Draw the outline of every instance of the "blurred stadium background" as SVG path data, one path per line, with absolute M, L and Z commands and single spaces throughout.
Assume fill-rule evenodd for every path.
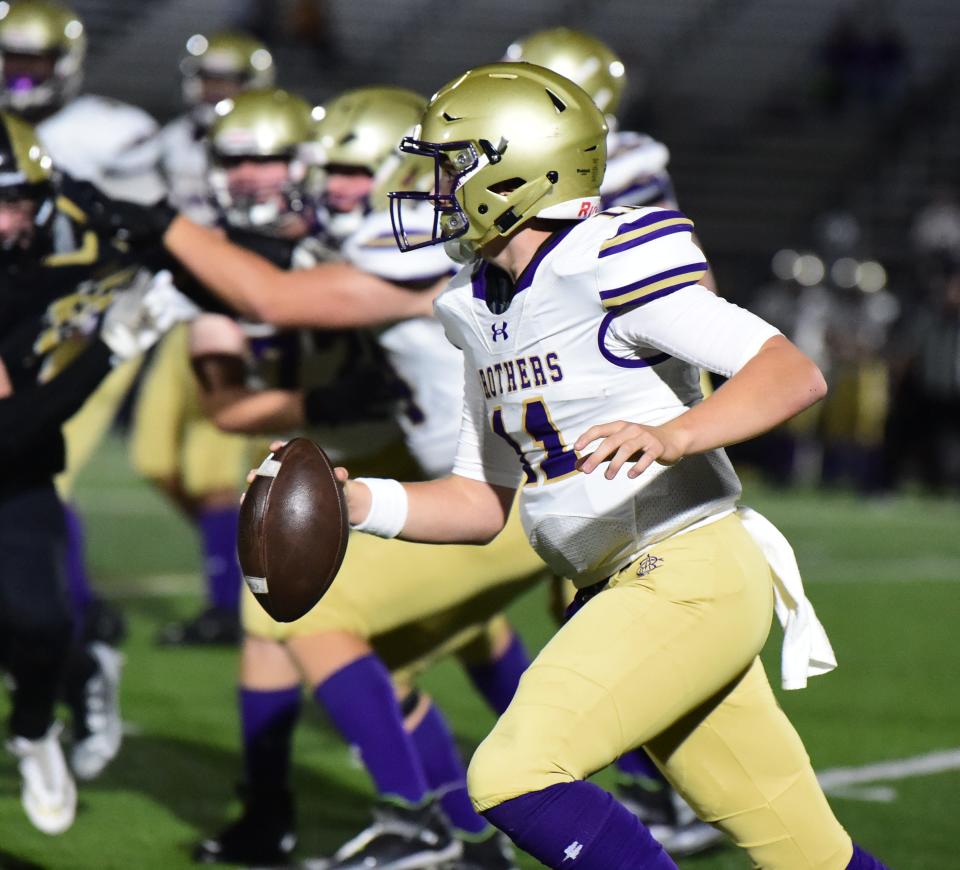
M 745 470 L 745 502 L 763 510 L 794 542 L 814 603 L 834 642 L 842 667 L 803 692 L 781 697 L 832 792 L 841 819 L 893 868 L 958 868 L 956 808 L 960 789 L 960 715 L 955 628 L 960 622 L 960 205 L 960 16 L 955 0 L 845 3 L 823 0 L 669 0 L 656 4 L 632 0 L 441 3 L 436 0 L 161 0 L 76 0 L 90 38 L 86 88 L 140 105 L 163 121 L 180 112 L 178 62 L 189 34 L 235 26 L 260 34 L 275 52 L 281 85 L 318 101 L 354 85 L 390 82 L 429 93 L 464 68 L 498 58 L 514 37 L 559 23 L 589 31 L 612 44 L 626 63 L 629 82 L 621 125 L 650 132 L 671 148 L 671 172 L 683 209 L 693 218 L 723 293 L 775 322 L 821 364 L 831 384 L 831 397 L 814 415 L 736 452 Z M 235 657 L 230 650 L 160 650 L 151 643 L 158 624 L 195 610 L 199 589 L 193 532 L 129 471 L 119 434 L 86 471 L 79 501 L 89 519 L 92 565 L 105 590 L 126 604 L 133 623 L 123 701 L 130 736 L 116 765 L 81 794 L 82 813 L 70 833 L 47 839 L 23 822 L 12 765 L 0 766 L 0 868 L 170 868 L 188 866 L 189 845 L 225 819 L 224 802 L 238 775 L 234 693 Z M 341 744 L 318 716 L 297 738 L 302 854 L 332 849 L 364 822 L 370 787 Z M 468 752 L 492 722 L 454 667 L 447 664 L 428 678 Z M 551 627 L 538 590 L 512 613 L 532 648 L 543 642 Z M 732 850 L 681 862 L 704 870 L 747 866 Z M 770 640 L 767 663 L 774 674 L 779 643 Z

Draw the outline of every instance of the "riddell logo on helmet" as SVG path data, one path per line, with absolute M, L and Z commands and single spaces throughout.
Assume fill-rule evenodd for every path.
M 579 218 L 586 218 L 598 213 L 598 205 L 592 201 L 582 201 L 578 215 Z

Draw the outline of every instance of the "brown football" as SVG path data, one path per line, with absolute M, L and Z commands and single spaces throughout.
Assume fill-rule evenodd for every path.
M 344 557 L 349 534 L 348 517 L 342 486 L 335 478 L 333 467 L 323 450 L 307 438 L 295 438 L 264 460 L 247 490 L 241 507 L 238 532 L 238 556 L 246 583 L 269 615 L 279 622 L 291 622 L 306 614 L 324 595 L 337 573 Z

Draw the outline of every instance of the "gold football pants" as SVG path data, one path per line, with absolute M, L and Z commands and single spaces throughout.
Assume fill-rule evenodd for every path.
M 275 623 L 245 589 L 242 610 L 244 630 L 253 635 L 278 641 L 329 631 L 347 631 L 371 641 L 391 670 L 421 668 L 424 664 L 477 638 L 490 619 L 542 577 L 547 569 L 528 544 L 516 511 L 503 531 L 489 546 L 446 545 L 442 546 L 383 539 L 360 533 L 351 534 L 345 560 L 334 583 L 320 602 L 307 615 L 292 623 Z
M 787 870 L 798 868 L 844 869 L 852 854 L 852 842 L 830 810 L 799 738 L 777 703 L 758 657 L 768 633 L 772 612 L 772 580 L 765 558 L 733 515 L 655 545 L 617 575 L 558 631 L 524 674 L 513 702 L 475 754 L 469 768 L 468 787 L 477 810 L 483 811 L 520 795 L 590 776 L 629 751 L 643 745 L 676 788 L 704 820 L 720 826 L 760 867 Z
M 142 365 L 142 356 L 121 364 L 114 368 L 74 415 L 63 425 L 63 434 L 66 446 L 66 468 L 54 479 L 60 498 L 68 502 L 71 497 L 78 476 L 110 428 Z
M 164 338 L 143 381 L 135 408 L 130 443 L 131 462 L 137 472 L 145 478 L 162 481 L 180 481 L 185 493 L 194 499 L 215 492 L 239 491 L 247 468 L 248 436 L 223 432 L 205 417 L 200 403 L 199 388 L 191 366 L 188 348 L 189 324 L 182 324 L 173 328 Z

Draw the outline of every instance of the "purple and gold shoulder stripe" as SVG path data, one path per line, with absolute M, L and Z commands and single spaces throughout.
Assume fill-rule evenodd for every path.
M 663 271 L 623 286 L 599 292 L 604 309 L 611 310 L 648 303 L 688 286 L 699 283 L 708 270 L 708 264 L 704 262 L 696 262 Z
M 680 232 L 693 233 L 693 222 L 679 211 L 658 209 L 633 221 L 622 223 L 618 228 L 616 235 L 605 241 L 600 247 L 598 257 L 603 258 L 615 255 L 671 234 Z

